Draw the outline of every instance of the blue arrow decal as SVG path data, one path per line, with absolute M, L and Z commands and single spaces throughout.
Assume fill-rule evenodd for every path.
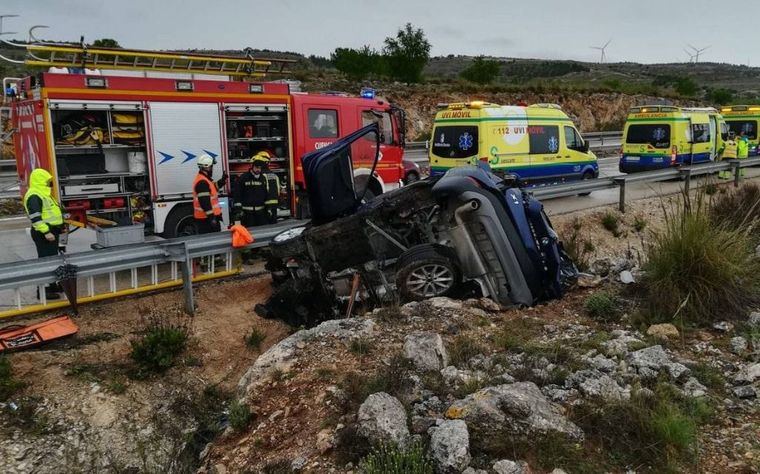
M 196 155 L 186 151 L 182 150 L 180 151 L 186 155 L 186 159 L 183 160 L 183 163 L 185 163 L 192 160 L 196 158 Z
M 218 154 L 216 154 L 207 150 L 204 149 L 203 151 L 207 154 L 213 158 L 217 158 Z
M 160 151 L 157 152 L 161 155 L 162 155 L 163 159 L 157 164 L 162 164 L 174 158 L 174 156 L 168 154 Z

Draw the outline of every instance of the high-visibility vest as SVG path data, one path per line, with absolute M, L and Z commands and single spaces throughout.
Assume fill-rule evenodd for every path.
M 267 199 L 265 203 L 268 206 L 279 206 L 279 201 L 280 183 L 279 178 L 276 174 L 272 173 L 265 174 L 267 181 Z
M 35 230 L 42 233 L 48 233 L 50 226 L 62 226 L 64 222 L 61 209 L 57 202 L 48 194 L 40 192 L 36 189 L 31 187 L 24 196 L 24 206 L 27 214 L 31 220 L 38 216 L 42 219 L 32 224 Z M 28 199 L 32 196 L 36 196 L 40 198 L 42 202 L 42 210 L 38 213 L 30 214 L 28 208 Z
M 739 139 L 737 142 L 737 156 L 739 159 L 748 158 L 749 150 L 749 144 L 747 140 L 743 139 Z
M 203 174 L 199 172 L 196 177 L 193 183 L 193 196 L 194 218 L 199 219 L 205 219 L 212 215 L 221 216 L 222 212 L 218 197 L 218 191 L 215 182 L 210 179 Z M 199 197 L 209 196 L 211 201 L 212 209 L 206 212 L 201 206 Z M 209 186 L 210 192 L 197 193 L 196 188 L 197 184 L 201 181 L 206 181 Z
M 736 141 L 732 140 L 727 140 L 725 143 L 725 147 L 722 156 L 723 159 L 733 159 L 737 158 L 737 145 Z

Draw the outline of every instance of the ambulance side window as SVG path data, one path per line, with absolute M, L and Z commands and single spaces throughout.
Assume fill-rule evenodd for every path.
M 583 142 L 576 130 L 572 127 L 568 126 L 564 126 L 564 131 L 566 143 L 567 148 L 573 150 L 579 150 L 583 147 Z
M 693 143 L 706 143 L 710 142 L 710 129 L 709 124 L 692 124 L 692 139 Z
M 548 126 L 544 125 L 528 126 L 530 149 L 530 154 L 553 154 L 559 152 L 559 127 L 555 125 Z
M 730 130 L 733 131 L 736 137 L 739 137 L 743 135 L 746 135 L 748 139 L 756 139 L 758 135 L 757 134 L 757 126 L 758 122 L 753 120 L 743 120 L 739 121 L 728 121 L 727 124 Z
M 309 133 L 310 138 L 338 138 L 338 114 L 336 110 L 318 109 L 309 109 L 308 113 Z

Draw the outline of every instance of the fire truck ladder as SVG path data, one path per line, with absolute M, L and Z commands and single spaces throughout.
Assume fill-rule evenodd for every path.
M 240 77 L 259 77 L 269 74 L 283 74 L 288 72 L 286 68 L 297 61 L 291 59 L 257 58 L 253 56 L 253 51 L 250 47 L 245 50 L 246 57 L 239 57 L 223 55 L 210 55 L 195 53 L 161 52 L 115 48 L 89 47 L 82 41 L 79 45 L 44 43 L 19 44 L 0 39 L 3 43 L 26 49 L 27 54 L 24 60 L 15 60 L 0 56 L 0 58 L 10 62 L 40 67 L 95 68 L 114 70 L 146 70 L 170 72 L 210 74 Z

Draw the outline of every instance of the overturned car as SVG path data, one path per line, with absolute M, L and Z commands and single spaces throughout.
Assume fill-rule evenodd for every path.
M 274 291 L 268 303 L 255 307 L 260 316 L 280 318 L 291 324 L 308 326 L 341 315 L 358 301 L 368 307 L 398 300 L 417 300 L 445 295 L 462 296 L 469 294 L 486 296 L 505 306 L 530 306 L 542 301 L 559 297 L 578 272 L 566 255 L 540 203 L 518 187 L 513 179 L 496 177 L 486 169 L 475 167 L 454 168 L 438 179 L 425 179 L 365 201 L 366 184 L 354 179 L 352 158 L 374 153 L 377 167 L 381 137 L 377 124 L 371 124 L 324 148 L 306 155 L 302 158 L 312 220 L 309 225 L 292 229 L 276 236 L 270 246 L 271 256 L 266 266 L 273 276 Z

